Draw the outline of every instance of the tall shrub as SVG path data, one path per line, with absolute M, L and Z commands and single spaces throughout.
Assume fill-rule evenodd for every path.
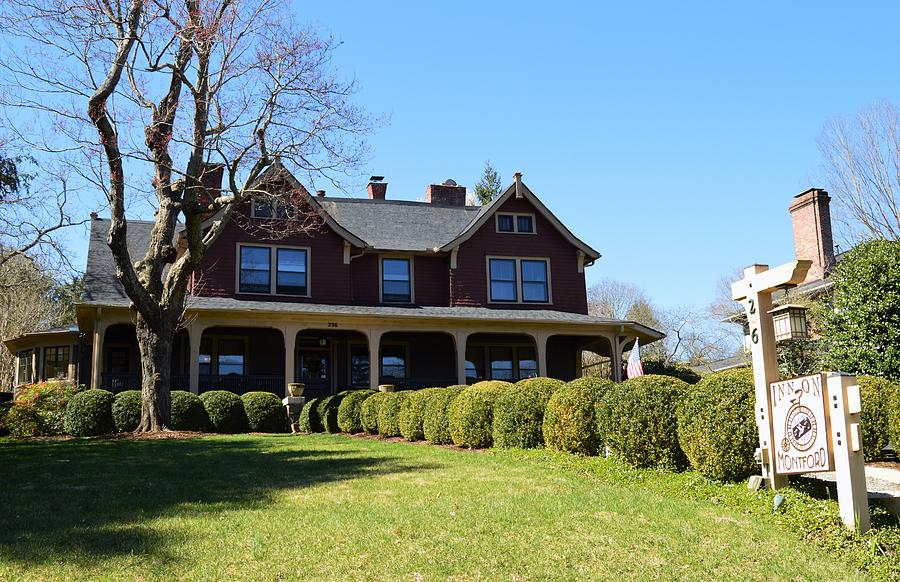
M 513 388 L 513 384 L 500 381 L 483 381 L 475 384 L 466 389 L 455 398 L 449 408 L 448 419 L 450 434 L 455 444 L 462 447 L 473 448 L 487 448 L 493 444 L 493 410 L 495 402 L 503 392 Z
M 372 390 L 354 390 L 344 396 L 338 408 L 338 413 L 337 420 L 340 430 L 347 433 L 357 433 L 363 430 L 361 415 L 362 404 L 371 396 L 376 393 Z
M 596 412 L 598 404 L 606 393 L 614 386 L 611 381 L 596 377 L 583 377 L 568 383 L 551 396 L 547 403 L 542 428 L 543 435 L 546 446 L 551 449 L 587 455 L 597 455 L 602 443 Z
M 33 384 L 22 387 L 16 396 L 12 406 L 6 415 L 5 424 L 11 435 L 16 436 L 43 436 L 64 434 L 65 410 L 69 401 L 75 394 L 85 389 L 69 382 L 57 381 L 50 381 Z
M 864 457 L 868 461 L 880 458 L 882 450 L 887 446 L 889 439 L 889 427 L 890 403 L 897 390 L 897 386 L 886 379 L 860 375 L 857 379 L 860 388 L 862 409 L 860 417 L 860 427 L 863 444 Z
M 562 381 L 548 378 L 529 378 L 516 383 L 515 388 L 504 391 L 497 400 L 494 407 L 493 432 L 493 441 L 495 446 L 505 448 L 532 448 L 542 446 L 544 442 L 542 428 L 546 405 L 552 394 L 566 384 Z
M 417 441 L 425 439 L 423 426 L 425 410 L 430 399 L 434 397 L 444 390 L 443 388 L 426 388 L 411 392 L 402 402 L 398 420 L 400 432 L 403 437 L 410 441 Z
M 616 454 L 632 465 L 639 467 L 654 467 L 676 470 L 683 469 L 688 463 L 678 441 L 677 408 L 689 385 L 673 377 L 653 375 L 646 375 L 630 379 L 613 387 L 603 398 L 598 409 L 598 419 L 606 445 Z
M 452 444 L 453 440 L 450 433 L 448 416 L 449 408 L 453 401 L 468 386 L 462 385 L 455 385 L 446 388 L 431 398 L 426 405 L 423 420 L 423 434 L 425 439 L 434 444 Z
M 757 468 L 753 455 L 758 443 L 758 432 L 754 416 L 755 394 L 752 369 L 735 369 L 708 375 L 695 386 L 687 391 L 677 411 L 679 443 L 693 468 L 711 478 L 723 481 L 734 481 L 746 478 L 753 474 Z

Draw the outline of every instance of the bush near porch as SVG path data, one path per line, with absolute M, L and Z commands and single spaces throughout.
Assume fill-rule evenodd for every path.
M 602 442 L 596 409 L 601 399 L 614 385 L 611 381 L 595 377 L 584 377 L 568 383 L 554 394 L 548 401 L 542 425 L 542 433 L 546 446 L 550 449 L 587 455 L 597 455 L 601 449 Z
M 216 432 L 229 434 L 246 432 L 248 427 L 247 417 L 243 402 L 239 396 L 234 393 L 222 390 L 214 390 L 201 394 L 200 399 L 209 416 L 212 426 Z
M 452 444 L 452 437 L 450 433 L 448 415 L 450 405 L 453 401 L 468 386 L 462 385 L 455 385 L 447 388 L 430 399 L 426 406 L 423 419 L 423 433 L 426 440 L 433 444 Z
M 247 392 L 241 396 L 250 432 L 279 433 L 288 432 L 288 418 L 284 407 L 280 399 L 271 392 Z
M 426 388 L 412 392 L 407 398 L 402 401 L 401 408 L 398 420 L 401 435 L 409 441 L 419 441 L 425 438 L 423 426 L 424 421 L 425 411 L 430 400 L 442 392 L 445 388 Z
M 337 419 L 340 430 L 347 433 L 358 433 L 364 431 L 361 418 L 361 411 L 363 403 L 376 392 L 372 390 L 355 390 L 345 396 L 342 400 L 338 409 L 338 415 Z
M 401 391 L 399 392 L 388 392 L 378 402 L 377 422 L 378 432 L 381 436 L 390 437 L 396 437 L 401 435 L 399 423 L 399 417 L 402 405 L 405 400 L 412 391 Z
M 498 399 L 494 407 L 493 436 L 494 445 L 501 448 L 535 448 L 544 445 L 542 429 L 543 420 L 547 403 L 553 394 L 566 384 L 562 381 L 549 378 L 530 378 L 518 381 L 514 389 L 505 391 Z
M 514 385 L 508 382 L 498 381 L 484 381 L 477 383 L 461 392 L 450 405 L 448 412 L 448 421 L 450 433 L 456 445 L 469 448 L 487 448 L 493 444 L 493 411 L 495 402 L 505 391 L 513 389 Z

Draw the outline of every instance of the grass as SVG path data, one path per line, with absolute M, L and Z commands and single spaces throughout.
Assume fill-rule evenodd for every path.
M 712 502 L 702 486 L 688 486 L 697 476 L 628 471 L 614 462 L 535 451 L 461 452 L 442 448 L 331 435 L 244 435 L 156 441 L 106 440 L 0 441 L 0 579 L 256 580 L 605 579 L 637 578 L 748 579 L 864 579 L 848 560 L 799 539 L 782 520 L 766 511 L 767 495 L 727 491 Z

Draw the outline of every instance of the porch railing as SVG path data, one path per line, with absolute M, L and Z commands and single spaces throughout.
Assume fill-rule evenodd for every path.
M 444 387 L 458 384 L 458 380 L 455 378 L 442 377 L 426 378 L 411 378 L 401 379 L 389 377 L 382 377 L 379 381 L 380 384 L 393 384 L 396 390 L 415 390 L 432 387 Z
M 121 392 L 127 390 L 140 390 L 142 383 L 142 374 L 138 373 L 101 373 L 101 388 L 109 391 L 115 393 Z M 189 377 L 185 375 L 173 375 L 171 378 L 171 388 L 174 390 L 189 390 Z
M 199 377 L 199 392 L 201 393 L 212 390 L 226 390 L 240 394 L 251 391 L 262 391 L 271 392 L 279 396 L 283 395 L 285 389 L 284 376 L 270 375 L 205 375 Z

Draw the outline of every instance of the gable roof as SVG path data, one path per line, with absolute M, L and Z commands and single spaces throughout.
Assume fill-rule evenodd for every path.
M 502 194 L 483 207 L 468 225 L 452 240 L 438 249 L 442 251 L 450 251 L 457 247 L 474 235 L 481 226 L 510 198 L 517 194 L 526 199 L 574 246 L 581 250 L 589 260 L 597 260 L 601 254 L 575 236 L 537 197 L 519 178 L 517 173 L 517 180 L 510 185 Z

